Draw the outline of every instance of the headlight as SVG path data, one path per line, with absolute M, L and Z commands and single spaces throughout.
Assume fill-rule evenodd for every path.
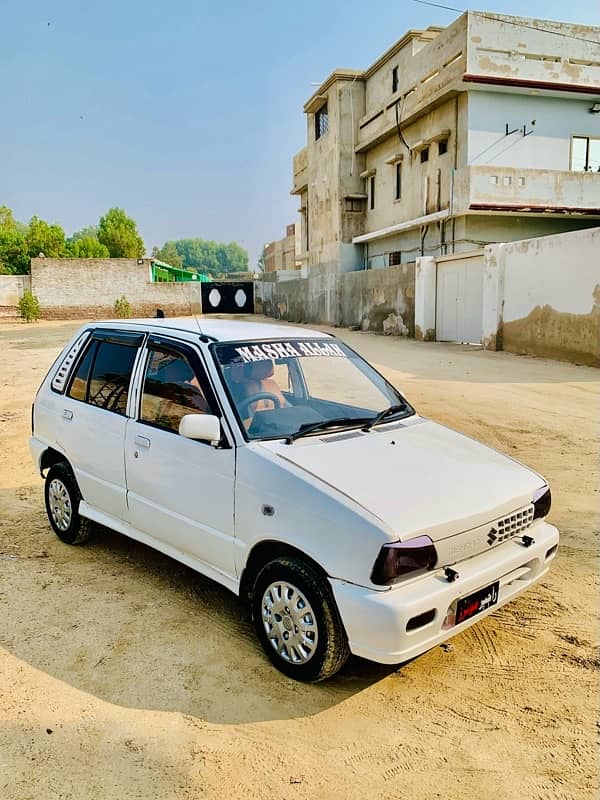
M 437 560 L 437 553 L 431 539 L 427 536 L 421 536 L 402 542 L 389 543 L 382 547 L 375 562 L 371 576 L 371 581 L 378 585 L 391 585 L 405 578 L 411 578 L 424 573 L 434 568 Z
M 551 492 L 549 486 L 546 485 L 537 490 L 534 493 L 532 500 L 534 507 L 534 519 L 546 517 L 551 508 Z

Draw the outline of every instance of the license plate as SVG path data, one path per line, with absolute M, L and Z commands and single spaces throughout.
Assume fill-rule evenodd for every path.
M 480 590 L 458 601 L 456 613 L 456 625 L 484 611 L 497 603 L 499 594 L 499 581 Z

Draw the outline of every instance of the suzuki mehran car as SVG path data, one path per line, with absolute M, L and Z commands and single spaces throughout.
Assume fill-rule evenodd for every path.
M 226 586 L 250 606 L 256 632 L 268 657 L 281 671 L 298 680 L 319 681 L 339 671 L 350 653 L 381 663 L 401 663 L 450 638 L 522 593 L 544 576 L 557 551 L 558 531 L 545 520 L 550 509 L 550 488 L 540 475 L 510 458 L 419 415 L 400 391 L 345 343 L 325 333 L 304 328 L 237 320 L 156 319 L 91 323 L 79 331 L 58 358 L 40 388 L 33 406 L 31 452 L 45 483 L 46 510 L 53 530 L 64 543 L 79 544 L 88 538 L 91 523 L 99 523 L 155 548 Z

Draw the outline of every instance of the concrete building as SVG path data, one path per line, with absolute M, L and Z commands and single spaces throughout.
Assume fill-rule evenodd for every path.
M 409 31 L 366 70 L 337 69 L 320 85 L 304 106 L 307 120 L 307 146 L 294 156 L 292 193 L 301 199 L 300 259 L 303 265 L 335 265 L 343 272 L 363 268 L 377 268 L 412 262 L 419 256 L 442 256 L 479 249 L 490 243 L 512 241 L 599 225 L 600 213 L 600 28 L 468 11 L 448 27 Z
M 282 271 L 287 271 L 294 270 L 300 267 L 300 262 L 297 263 L 296 254 L 297 243 L 296 228 L 296 224 L 289 224 L 286 228 L 286 236 L 279 240 L 272 241 L 266 245 L 265 256 L 265 272 Z

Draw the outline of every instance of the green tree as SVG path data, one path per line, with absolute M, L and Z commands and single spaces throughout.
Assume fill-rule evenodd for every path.
M 98 240 L 98 226 L 91 225 L 83 228 L 78 231 L 74 232 L 68 240 L 73 241 L 90 238 Z
M 108 250 L 111 258 L 138 258 L 143 256 L 145 252 L 145 245 L 137 230 L 136 222 L 127 215 L 122 208 L 112 208 L 99 220 L 98 233 L 98 239 Z
M 0 274 L 22 274 L 27 272 L 29 267 L 29 259 L 25 239 L 21 230 L 22 225 L 15 220 L 11 209 L 5 206 L 0 206 Z
M 73 240 L 72 238 L 66 241 L 65 256 L 67 257 L 84 259 L 89 258 L 109 258 L 110 256 L 108 249 L 105 245 L 99 242 L 97 238 L 90 236 L 87 236 Z
M 25 237 L 28 253 L 30 257 L 37 257 L 41 252 L 47 257 L 61 258 L 64 254 L 65 250 L 65 236 L 63 228 L 57 224 L 51 225 L 34 215 L 30 221 Z
M 171 265 L 172 266 L 181 268 L 183 265 L 183 259 L 177 249 L 175 241 L 166 241 L 162 248 L 154 247 L 152 252 L 152 256 L 157 259 Z
M 225 261 L 226 267 L 225 272 L 244 272 L 248 271 L 248 252 L 238 244 L 235 241 L 223 246 L 225 254 Z
M 7 229 L 16 230 L 17 224 L 14 218 L 12 210 L 6 206 L 0 206 L 0 229 Z
M 16 230 L 0 226 L 0 273 L 17 274 L 24 274 L 28 272 L 30 261 L 26 241 L 23 235 Z
M 162 260 L 172 264 L 175 262 L 166 256 L 165 249 L 169 247 L 169 253 L 177 252 L 185 266 L 193 268 L 202 273 L 214 275 L 248 271 L 248 252 L 235 242 L 227 244 L 199 238 L 193 238 L 166 242 L 162 249 L 155 251 L 163 254 Z

